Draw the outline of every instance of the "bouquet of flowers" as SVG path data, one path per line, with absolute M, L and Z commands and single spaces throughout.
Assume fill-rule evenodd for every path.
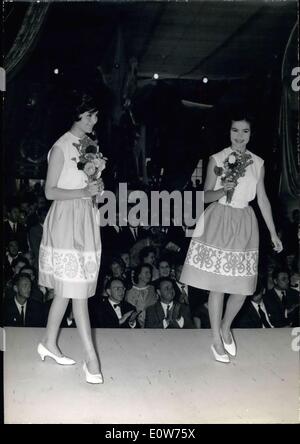
M 76 158 L 72 158 L 77 164 L 77 168 L 82 171 L 86 174 L 87 178 L 86 182 L 89 183 L 99 180 L 102 172 L 106 166 L 107 158 L 103 157 L 102 153 L 99 150 L 98 142 L 86 135 L 84 138 L 80 139 L 79 143 L 72 143 L 77 149 L 79 153 L 79 161 L 77 162 Z M 92 196 L 93 205 L 97 204 L 96 203 L 96 196 Z
M 224 186 L 225 180 L 233 182 L 236 187 L 239 178 L 244 176 L 248 165 L 252 164 L 253 160 L 250 154 L 246 153 L 241 153 L 238 151 L 233 151 L 224 161 L 223 167 L 219 167 L 215 166 L 214 171 L 217 176 L 221 176 L 221 182 Z M 226 203 L 231 203 L 232 197 L 234 192 L 234 188 L 227 191 L 226 194 Z

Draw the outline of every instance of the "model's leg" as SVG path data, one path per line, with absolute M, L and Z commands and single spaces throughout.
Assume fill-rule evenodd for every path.
M 44 346 L 50 351 L 56 355 L 61 356 L 62 354 L 57 345 L 57 338 L 60 326 L 65 312 L 69 302 L 69 298 L 63 298 L 59 296 L 55 296 L 52 302 L 51 307 L 49 313 L 47 324 L 46 331 L 43 342 Z
M 73 299 L 73 312 L 75 320 L 84 349 L 84 358 L 88 368 L 89 372 L 93 374 L 97 374 L 100 372 L 100 368 L 98 359 L 92 339 L 91 329 L 88 308 L 88 299 Z
M 241 308 L 247 296 L 234 294 L 231 294 L 227 301 L 226 309 L 222 323 L 222 331 L 225 342 L 229 344 L 231 343 L 230 330 L 231 325 L 233 320 Z
M 212 333 L 213 339 L 213 344 L 217 352 L 222 355 L 226 353 L 224 349 L 220 334 L 221 321 L 222 317 L 223 306 L 224 294 L 217 292 L 210 292 L 208 300 L 208 305 L 209 315 Z

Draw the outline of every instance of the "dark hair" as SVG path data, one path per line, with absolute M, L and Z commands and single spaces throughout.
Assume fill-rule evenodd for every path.
M 152 275 L 153 269 L 151 265 L 149 264 L 142 263 L 135 268 L 134 273 L 133 280 L 137 285 L 138 281 L 138 278 L 143 268 L 148 268 L 151 273 L 151 277 Z
M 252 127 L 254 123 L 254 119 L 252 115 L 252 114 L 247 111 L 239 109 L 234 109 L 236 110 L 232 110 L 230 117 L 230 128 L 232 124 L 232 122 L 240 121 L 244 121 L 248 122 L 252 130 Z
M 126 265 L 121 257 L 115 257 L 110 261 L 109 268 L 110 268 L 113 263 L 117 263 L 118 264 L 124 269 L 126 268 Z
M 156 284 L 156 288 L 159 289 L 160 289 L 160 287 L 161 283 L 166 281 L 171 283 L 172 284 L 174 289 L 175 289 L 174 284 L 174 280 L 172 278 L 168 277 L 162 277 L 160 278 L 159 278 Z
M 17 263 L 22 262 L 24 262 L 26 266 L 26 267 L 30 267 L 30 263 L 29 263 L 28 259 L 23 256 L 19 255 L 19 256 L 12 260 L 11 264 L 11 268 L 15 267 Z
M 274 269 L 272 273 L 272 279 L 275 280 L 275 279 L 277 280 L 279 274 L 282 273 L 287 273 L 290 279 L 290 271 L 285 267 L 277 267 L 275 268 Z
M 156 249 L 154 247 L 148 246 L 146 247 L 145 247 L 140 251 L 139 256 L 140 262 L 143 262 L 145 257 L 147 257 L 152 251 L 156 256 Z
M 69 110 L 69 115 L 71 123 L 80 120 L 79 116 L 85 112 L 89 111 L 94 112 L 98 110 L 98 104 L 94 98 L 90 95 L 84 92 L 76 90 L 73 90 L 70 95 L 68 104 Z
M 17 200 L 15 199 L 13 199 L 6 202 L 6 209 L 9 214 L 11 212 L 13 208 L 15 208 L 19 209 L 19 205 Z
M 259 275 L 258 277 L 257 284 L 254 294 L 253 293 L 252 297 L 262 293 L 265 288 L 266 290 L 267 285 L 265 281 L 267 280 L 263 277 Z
M 112 282 L 117 281 L 123 282 L 122 283 L 123 285 L 126 290 L 126 286 L 124 280 L 121 278 L 112 278 L 108 280 L 105 286 L 105 291 L 106 291 L 111 288 L 111 286 Z
M 17 285 L 19 282 L 21 278 L 27 278 L 30 282 L 31 284 L 31 279 L 29 275 L 26 273 L 18 273 L 13 279 L 13 285 Z
M 167 262 L 171 268 L 171 262 L 170 258 L 166 256 L 162 256 L 162 258 L 161 256 L 157 262 L 157 266 L 158 265 L 163 262 Z
M 19 274 L 23 273 L 23 270 L 31 270 L 33 273 L 35 279 L 36 276 L 36 272 L 34 268 L 35 267 L 33 267 L 30 265 L 24 265 L 20 270 Z M 25 271 L 24 273 L 28 275 Z

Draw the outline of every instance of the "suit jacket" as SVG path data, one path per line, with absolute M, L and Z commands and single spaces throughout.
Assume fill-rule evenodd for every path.
M 208 293 L 204 290 L 199 289 L 189 286 L 188 287 L 188 298 L 191 315 L 194 316 L 198 310 L 208 299 Z M 182 303 L 182 293 L 180 289 L 177 285 L 177 281 L 174 281 L 175 296 L 175 300 Z M 178 283 L 179 285 L 183 285 L 180 283 Z
M 183 228 L 179 226 L 171 226 L 167 228 L 167 232 L 165 235 L 163 246 L 162 246 L 164 250 L 165 248 L 169 242 L 172 242 L 177 245 L 180 249 L 180 253 L 184 256 L 186 255 L 190 242 L 191 238 L 185 236 L 185 232 Z
M 119 234 L 113 226 L 106 226 L 101 228 L 101 239 L 103 255 L 106 265 L 107 263 L 108 265 L 112 258 L 118 255 L 119 250 L 121 245 L 121 232 L 120 230 Z
M 145 328 L 164 328 L 163 323 L 164 318 L 165 320 L 165 315 L 160 300 L 153 305 L 147 308 L 146 311 Z M 179 314 L 183 317 L 184 321 L 183 328 L 194 328 L 193 322 L 191 318 L 189 307 L 184 304 L 181 304 L 173 300 L 173 312 L 176 305 L 179 309 Z M 180 328 L 180 327 L 174 318 L 172 320 L 167 328 Z
M 118 317 L 115 311 L 111 305 L 107 297 L 102 298 L 94 297 L 89 298 L 89 308 L 91 323 L 92 328 L 130 328 L 129 324 L 129 320 L 128 320 L 120 326 Z M 122 316 L 126 313 L 132 310 L 135 312 L 136 311 L 135 307 L 131 304 L 123 300 L 120 304 L 120 308 Z M 137 321 L 135 328 L 138 327 Z
M 26 308 L 25 321 L 25 325 L 23 325 L 21 321 L 21 317 L 16 304 L 14 298 L 5 298 L 3 304 L 4 326 L 23 327 L 45 327 L 46 322 L 43 304 L 31 298 L 28 299 Z
M 130 227 L 126 226 L 127 227 L 122 227 L 120 234 L 120 242 L 124 250 L 129 252 L 129 250 L 133 247 L 135 243 L 141 239 L 142 239 L 142 235 L 144 232 L 139 226 L 137 229 L 137 238 L 135 238 L 131 231 Z
M 252 303 L 250 298 L 246 298 L 246 299 L 240 311 L 237 315 L 233 322 L 232 327 L 235 328 L 263 328 L 263 324 L 259 315 Z M 264 304 L 270 321 L 273 326 L 271 319 L 271 315 L 268 309 L 268 304 Z
M 10 240 L 17 240 L 19 244 L 19 247 L 22 252 L 28 252 L 27 233 L 26 231 L 21 224 L 17 223 L 16 231 L 14 232 L 11 227 L 8 220 L 3 223 L 3 226 L 4 240 L 6 246 Z
M 267 291 L 264 297 L 264 301 L 266 306 L 270 313 L 270 319 L 272 324 L 276 327 L 282 327 L 287 325 L 294 326 L 298 326 L 294 324 L 299 323 L 299 294 L 296 290 L 290 289 L 286 290 L 287 304 L 287 309 L 288 309 L 295 305 L 298 305 L 298 308 L 297 308 L 285 318 L 285 310 L 281 301 L 279 297 L 274 289 Z

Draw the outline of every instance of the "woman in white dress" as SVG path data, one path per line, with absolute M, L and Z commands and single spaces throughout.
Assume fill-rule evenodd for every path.
M 98 112 L 94 100 L 89 96 L 83 94 L 76 97 L 77 102 L 74 108 L 74 121 L 69 131 L 57 140 L 51 149 L 48 156 L 48 168 L 45 189 L 46 198 L 53 201 L 43 225 L 43 235 L 40 247 L 39 262 L 39 284 L 45 287 L 53 289 L 55 296 L 49 313 L 46 331 L 43 341 L 38 345 L 38 352 L 43 361 L 47 355 L 63 366 L 75 364 L 74 360 L 66 357 L 62 354 L 57 344 L 57 338 L 62 318 L 68 305 L 69 299 L 72 299 L 73 313 L 83 346 L 84 352 L 84 363 L 83 367 L 87 382 L 94 383 L 102 383 L 103 379 L 98 358 L 93 344 L 87 303 L 89 298 L 95 294 L 100 264 L 101 250 L 100 229 L 96 218 L 97 211 L 92 202 L 92 197 L 103 191 L 103 183 L 101 179 L 88 184 L 86 174 L 77 168 L 77 163 L 79 159 L 79 152 L 76 146 L 87 134 L 91 133 L 98 119 Z
M 256 289 L 259 239 L 258 225 L 253 209 L 247 204 L 257 196 L 258 204 L 269 231 L 275 251 L 279 252 L 283 249 L 281 242 L 277 235 L 273 220 L 271 208 L 264 186 L 264 160 L 246 149 L 251 133 L 251 127 L 249 119 L 244 116 L 239 116 L 231 121 L 230 137 L 232 145 L 213 155 L 209 160 L 204 188 L 204 201 L 208 203 L 213 202 L 200 217 L 193 235 L 186 258 L 180 281 L 189 285 L 210 291 L 208 304 L 210 320 L 213 337 L 212 351 L 216 361 L 230 363 L 229 355 L 236 356 L 236 345 L 230 329 L 232 321 L 242 306 L 247 295 L 252 295 Z M 237 184 L 229 174 L 225 180 L 221 175 L 226 169 L 226 163 L 234 162 L 238 158 L 249 158 L 249 163 L 246 167 L 243 175 L 238 177 Z M 222 321 L 224 292 L 230 294 L 226 307 L 226 310 Z M 231 193 L 231 200 L 227 198 L 227 193 Z

